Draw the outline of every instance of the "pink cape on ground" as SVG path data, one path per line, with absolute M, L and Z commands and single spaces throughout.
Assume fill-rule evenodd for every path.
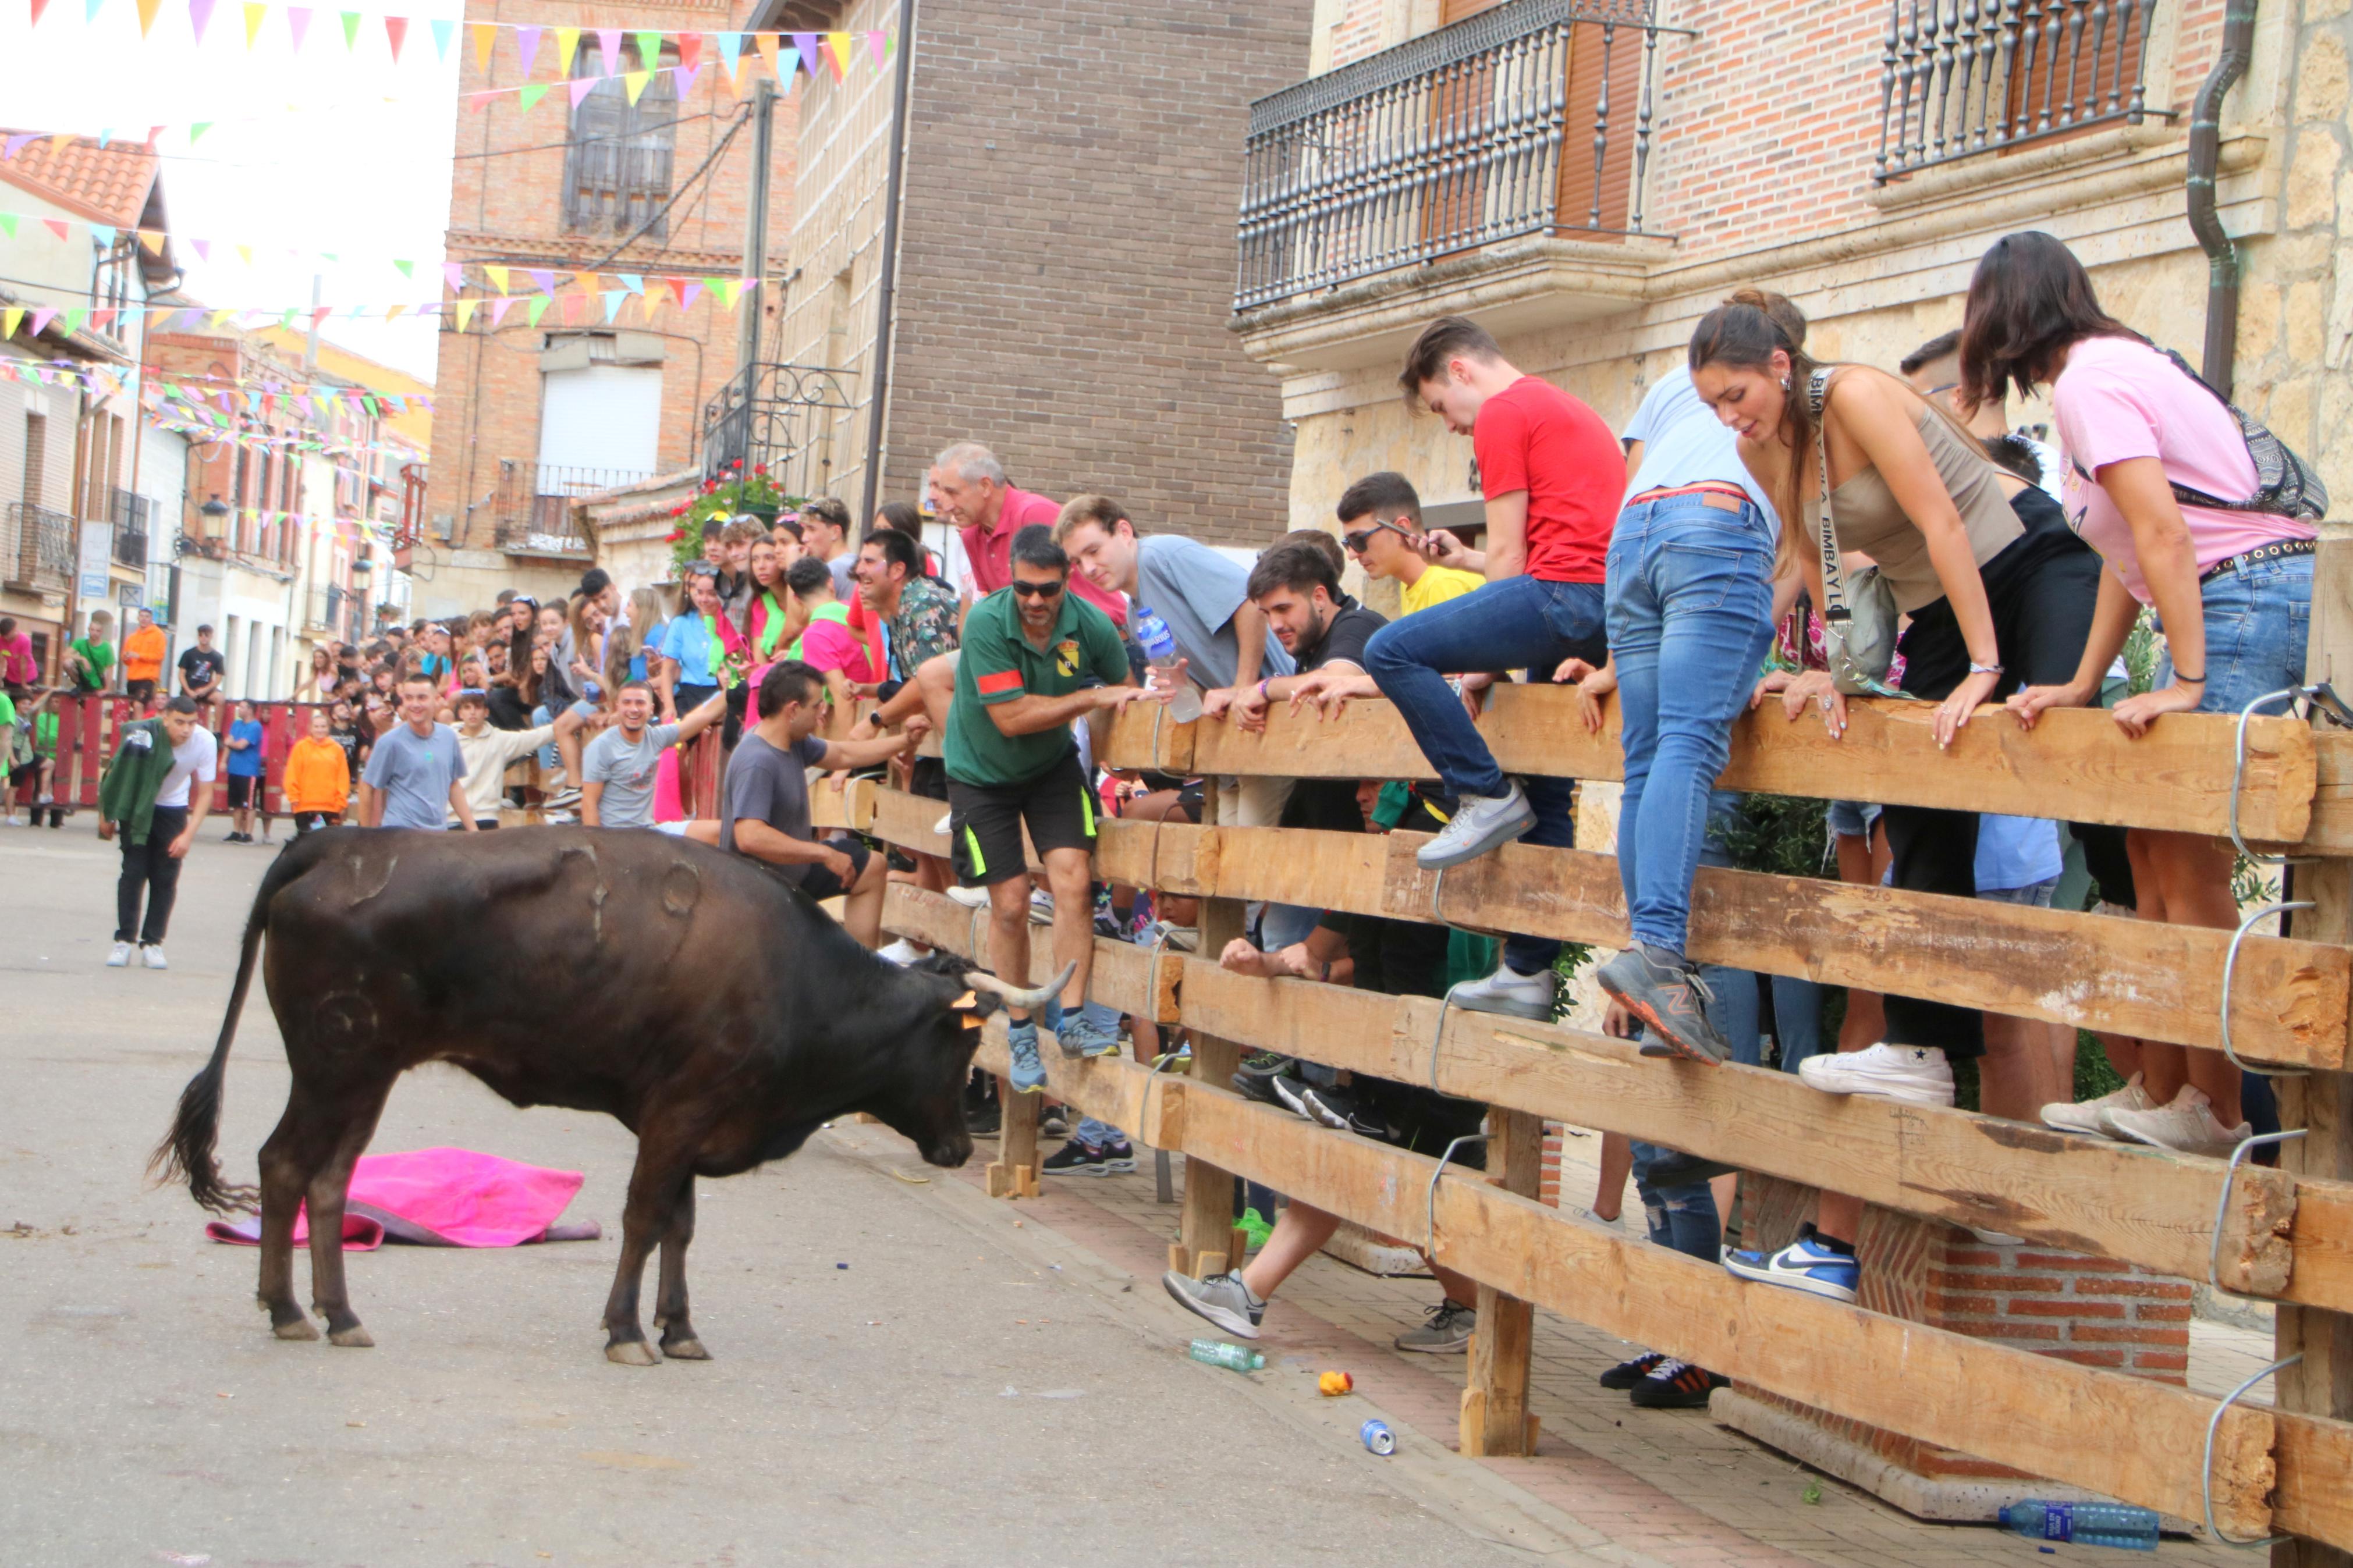
M 585 1180 L 580 1173 L 545 1169 L 459 1148 L 438 1148 L 360 1157 L 354 1168 L 343 1226 L 345 1250 L 373 1250 L 387 1238 L 417 1244 L 475 1247 L 503 1247 L 542 1240 L 594 1238 L 600 1232 L 594 1224 L 558 1226 L 557 1220 Z M 206 1233 L 217 1242 L 259 1245 L 259 1218 L 208 1222 Z M 298 1245 L 307 1241 L 307 1214 L 298 1211 L 293 1237 Z

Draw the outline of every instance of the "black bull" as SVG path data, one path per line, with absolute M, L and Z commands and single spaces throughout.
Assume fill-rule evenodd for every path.
M 350 1178 L 398 1075 L 426 1061 L 459 1065 L 517 1106 L 549 1105 L 611 1114 L 638 1137 L 617 1275 L 606 1310 L 610 1360 L 653 1365 L 638 1318 L 644 1262 L 658 1241 L 662 1254 L 655 1320 L 668 1357 L 706 1359 L 690 1320 L 683 1258 L 693 1231 L 693 1178 L 730 1175 L 793 1153 L 826 1121 L 865 1110 L 912 1140 L 930 1163 L 955 1167 L 972 1152 L 962 1094 L 981 1018 L 1003 998 L 1028 1005 L 1039 997 L 940 963 L 902 969 L 869 953 L 812 901 L 763 868 L 713 849 L 643 830 L 523 829 L 473 836 L 342 828 L 306 836 L 283 851 L 262 879 L 246 927 L 238 969 L 215 1052 L 184 1091 L 156 1166 L 211 1211 L 260 1208 L 260 1298 L 280 1339 L 317 1338 L 292 1293 L 292 1226 L 307 1199 L 314 1303 L 336 1345 L 371 1344 L 346 1296 L 340 1236 Z M 224 1186 L 215 1151 L 225 1065 L 265 932 L 264 978 L 291 1070 L 290 1102 L 259 1153 L 259 1189 Z

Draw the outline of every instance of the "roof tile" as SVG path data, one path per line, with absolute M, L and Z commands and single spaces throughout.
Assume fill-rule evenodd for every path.
M 95 138 L 74 137 L 60 144 L 46 135 L 25 143 L 14 158 L 0 162 L 0 179 L 100 223 L 127 228 L 138 226 L 159 169 L 159 155 L 140 143 L 115 140 L 102 148 Z M 22 134 L 0 130 L 0 137 Z

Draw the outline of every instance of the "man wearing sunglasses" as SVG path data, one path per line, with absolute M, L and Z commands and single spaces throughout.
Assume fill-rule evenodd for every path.
M 1419 494 L 1401 474 L 1384 470 L 1357 480 L 1344 492 L 1336 508 L 1343 542 L 1359 563 L 1368 578 L 1388 578 L 1400 584 L 1400 615 L 1408 616 L 1472 592 L 1485 584 L 1479 574 L 1434 563 L 1425 553 Z
M 991 918 L 990 961 L 997 973 L 1020 985 L 1029 980 L 1029 888 L 1023 828 L 1043 863 L 1054 906 L 1052 942 L 1055 964 L 1074 966 L 1058 1004 L 1049 1004 L 1047 1022 L 1066 1056 L 1101 1056 L 1115 1051 L 1117 1038 L 1083 1016 L 1092 949 L 1092 854 L 1096 837 L 1096 804 L 1071 729 L 1073 721 L 1155 695 L 1134 686 L 1124 644 L 1109 617 L 1069 591 L 1070 558 L 1042 525 L 1019 529 L 1009 544 L 1008 585 L 976 603 L 966 619 L 944 745 L 950 807 L 951 861 L 962 886 L 987 889 Z M 1013 1087 L 1023 1093 L 1040 1093 L 1045 1086 L 1036 1017 L 1016 1008 L 1009 1033 Z

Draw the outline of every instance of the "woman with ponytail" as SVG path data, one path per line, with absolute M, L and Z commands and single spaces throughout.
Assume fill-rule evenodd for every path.
M 1869 555 L 1910 623 L 1900 640 L 1905 694 L 1937 703 L 1933 733 L 1947 747 L 1981 705 L 2000 700 L 2023 685 L 2072 679 L 2083 654 L 2098 594 L 2098 563 L 2045 495 L 1998 468 L 1958 421 L 1892 374 L 1863 365 L 1818 365 L 1757 298 L 1737 297 L 1701 320 L 1687 359 L 1698 394 L 1736 434 L 1742 462 L 1772 499 L 1783 521 L 1775 575 L 1799 581 L 1817 605 L 1824 605 L 1823 531 L 1836 552 Z M 1888 994 L 1884 1040 L 1860 1051 L 1808 1058 L 1799 1073 L 1814 1088 L 1948 1106 L 1954 1099 L 1950 1060 L 1983 1055 L 1982 1015 L 1974 1009 Z M 1896 888 L 1967 898 L 1975 892 L 1976 814 L 1889 805 L 1884 811 Z M 1778 1254 L 1728 1253 L 1725 1266 L 1744 1277 L 1852 1301 L 1857 1282 L 1852 1244 L 1860 1218 L 1860 1201 L 1825 1192 L 1817 1224 Z M 1792 719 L 1817 703 L 1834 739 L 1845 730 L 1845 701 L 1825 672 L 1807 672 L 1783 694 Z

